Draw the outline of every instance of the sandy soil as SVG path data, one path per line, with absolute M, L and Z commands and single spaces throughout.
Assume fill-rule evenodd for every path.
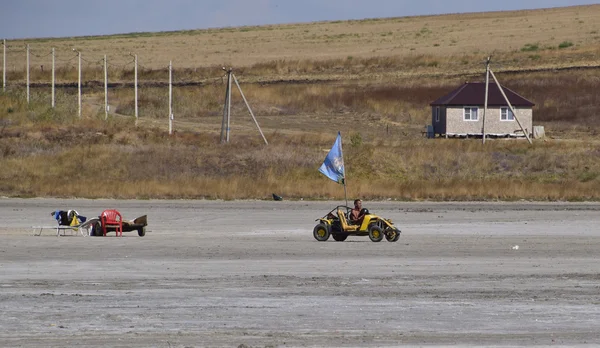
M 371 211 L 393 219 L 404 231 L 398 243 L 371 243 L 367 237 L 350 237 L 346 242 L 316 242 L 311 235 L 315 221 L 336 203 L 326 202 L 111 201 L 107 200 L 0 199 L 0 347 L 223 347 L 354 346 L 368 347 L 425 345 L 480 346 L 590 346 L 600 344 L 600 265 L 598 258 L 600 204 L 478 203 L 422 203 L 364 202 Z M 55 209 L 74 208 L 89 218 L 112 206 L 120 210 L 127 220 L 148 213 L 150 231 L 142 239 L 133 231 L 122 238 L 110 237 L 55 236 L 52 230 L 34 238 L 30 225 L 52 225 L 49 213 Z

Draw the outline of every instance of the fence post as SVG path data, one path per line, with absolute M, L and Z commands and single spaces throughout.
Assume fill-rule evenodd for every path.
M 172 61 L 170 61 L 169 64 L 169 115 L 169 134 L 170 136 L 173 132 L 173 122 L 172 103 Z
M 52 99 L 51 104 L 53 109 L 55 106 L 55 49 L 53 46 L 52 51 L 52 87 L 51 85 L 52 93 Z
M 104 55 L 104 84 L 105 100 L 104 104 L 105 114 L 105 120 L 109 119 L 108 118 L 108 96 L 107 91 L 108 93 L 108 89 L 107 76 L 108 78 L 107 71 L 107 57 L 108 56 Z
M 3 39 L 3 92 L 5 92 L 6 88 L 6 39 Z
M 80 119 L 82 115 L 81 98 L 81 52 L 73 48 L 73 51 L 77 53 L 78 57 L 78 116 Z
M 138 118 L 138 58 L 137 53 L 134 57 L 134 74 L 135 84 L 134 88 L 135 92 L 135 123 L 137 126 Z
M 26 92 L 27 104 L 29 104 L 30 100 L 30 66 L 29 68 L 30 62 L 30 58 L 29 53 L 30 55 L 29 48 L 29 44 L 27 44 L 26 47 L 26 62 L 27 66 L 26 71 Z

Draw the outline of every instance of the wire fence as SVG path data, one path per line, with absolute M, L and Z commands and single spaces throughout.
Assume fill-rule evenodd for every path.
M 171 107 L 173 103 L 172 86 L 185 86 L 224 85 L 223 72 L 213 72 L 208 68 L 175 70 L 172 63 L 168 62 L 160 69 L 150 68 L 141 63 L 139 57 L 131 53 L 106 55 L 96 52 L 88 53 L 75 50 L 36 49 L 30 45 L 22 46 L 12 46 L 3 41 L 2 62 L 2 92 L 16 91 L 19 98 L 26 98 L 27 103 L 47 103 L 53 107 L 61 103 L 69 103 L 65 108 L 70 112 L 75 111 L 79 117 L 103 111 L 108 118 L 109 113 L 136 117 L 136 123 L 139 114 L 138 105 L 139 100 L 161 99 L 169 108 L 169 123 L 174 119 Z M 135 98 L 133 103 L 126 102 L 118 108 L 110 106 L 113 100 L 130 100 L 131 89 L 135 89 Z M 152 91 L 153 96 L 138 95 L 138 91 L 147 92 L 153 88 L 164 88 L 164 92 Z M 169 100 L 163 100 L 162 94 L 168 95 Z
M 52 83 L 49 79 L 53 63 L 56 74 L 57 84 L 64 82 L 76 80 L 78 67 L 78 52 L 74 50 L 57 50 L 37 49 L 31 45 L 27 46 L 20 45 L 16 46 L 5 44 L 3 48 L 3 64 L 0 68 L 6 77 L 5 85 L 22 85 L 26 82 L 24 77 L 29 69 L 30 80 L 40 85 Z M 214 67 L 182 68 L 178 69 L 174 63 L 173 68 L 173 85 L 184 84 L 188 85 L 209 83 L 222 81 L 222 73 Z M 110 74 L 110 80 L 114 82 L 121 82 L 133 76 L 135 65 L 134 55 L 130 53 L 118 53 L 116 54 L 107 54 L 107 69 Z M 143 57 L 139 57 L 137 66 L 140 86 L 147 82 L 151 84 L 160 81 L 166 83 L 169 75 L 168 71 L 169 61 L 165 61 L 162 68 L 152 68 L 145 65 Z M 104 69 L 104 54 L 95 51 L 93 52 L 81 52 L 81 71 L 83 78 L 88 79 L 98 78 L 95 72 Z M 72 71 L 71 75 L 64 75 L 68 71 Z

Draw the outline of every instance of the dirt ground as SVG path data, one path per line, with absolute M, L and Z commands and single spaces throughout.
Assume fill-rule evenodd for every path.
M 324 346 L 328 347 L 445 346 L 594 346 L 600 344 L 600 265 L 598 259 L 600 203 L 426 203 L 364 202 L 371 211 L 392 219 L 404 231 L 398 243 L 373 243 L 366 237 L 351 237 L 344 242 L 318 242 L 311 237 L 316 218 L 323 215 L 338 202 L 196 201 L 132 201 L 33 199 L 0 199 L 0 347 L 289 347 Z M 148 213 L 150 231 L 141 239 L 136 232 L 125 233 L 124 238 L 68 236 L 58 237 L 50 230 L 33 237 L 31 225 L 52 225 L 51 210 L 71 208 L 91 218 L 107 208 L 118 208 L 128 220 Z

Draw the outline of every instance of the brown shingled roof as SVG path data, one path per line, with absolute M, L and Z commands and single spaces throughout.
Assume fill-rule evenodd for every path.
M 485 101 L 485 83 L 469 83 L 467 82 L 446 95 L 436 100 L 429 105 L 433 106 L 483 106 Z M 506 106 L 507 104 L 499 90 L 498 86 L 494 83 L 489 84 L 488 106 Z M 533 107 L 535 104 L 511 90 L 503 86 L 502 88 L 513 106 L 518 106 Z

